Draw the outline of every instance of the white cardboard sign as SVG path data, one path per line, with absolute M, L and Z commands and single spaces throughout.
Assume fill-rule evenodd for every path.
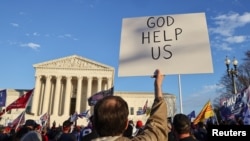
M 119 77 L 126 76 L 146 76 L 151 75 L 156 69 L 160 69 L 163 74 L 183 74 L 206 73 L 213 73 L 213 67 L 210 46 L 205 14 L 203 13 L 192 13 L 186 14 L 166 15 L 145 17 L 127 18 L 123 18 L 122 25 L 120 49 L 118 75 Z

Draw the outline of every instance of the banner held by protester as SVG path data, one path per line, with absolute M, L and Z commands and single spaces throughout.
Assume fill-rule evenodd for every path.
M 25 94 L 21 96 L 20 97 L 10 104 L 4 109 L 0 112 L 0 116 L 1 116 L 6 112 L 7 112 L 12 109 L 25 108 L 26 108 L 26 106 L 30 99 L 33 93 L 33 90 L 35 89 L 32 89 L 30 90 Z
M 4 107 L 6 103 L 6 98 L 7 94 L 6 96 L 7 92 L 6 91 L 8 90 L 5 89 L 3 90 L 1 90 L 0 93 L 0 107 Z
M 210 101 L 210 99 L 204 106 L 200 112 L 194 120 L 193 123 L 196 124 L 199 122 L 204 122 L 204 120 L 208 119 L 210 117 L 214 116 L 214 112 Z
M 213 73 L 213 66 L 207 26 L 205 13 L 188 13 L 186 14 L 178 14 L 166 15 L 150 16 L 140 17 L 124 18 L 122 21 L 122 27 L 120 49 L 118 75 L 119 77 L 138 76 L 150 76 L 153 71 L 157 68 L 161 70 L 165 74 L 185 74 L 208 73 Z M 191 32 L 193 36 L 189 36 Z M 193 40 L 198 39 L 200 40 Z M 165 67 L 170 66 L 172 67 Z
M 89 107 L 90 106 L 94 106 L 98 101 L 107 96 L 110 96 L 114 94 L 114 87 L 111 88 L 107 90 L 105 90 L 98 92 L 90 97 L 88 100 Z

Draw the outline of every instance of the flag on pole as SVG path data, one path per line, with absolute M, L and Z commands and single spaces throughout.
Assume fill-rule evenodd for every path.
M 20 125 L 24 124 L 25 122 L 25 111 L 23 111 L 19 116 L 10 123 L 10 125 L 12 128 L 16 128 Z
M 110 88 L 111 89 L 101 91 L 91 96 L 88 100 L 88 105 L 90 106 L 94 106 L 98 101 L 107 96 L 109 96 L 113 95 L 114 91 L 114 87 Z
M 192 112 L 187 115 L 191 122 L 192 118 L 195 118 L 195 111 L 193 110 Z
M 147 110 L 148 104 L 148 100 L 147 100 L 144 105 L 143 108 L 143 113 L 145 114 Z
M 3 90 L 1 90 L 0 93 L 0 107 L 4 107 L 6 103 L 6 91 L 8 90 L 5 89 Z
M 49 119 L 49 115 L 50 116 L 48 113 L 49 112 L 44 113 L 40 118 L 41 123 L 44 127 Z
M 88 118 L 89 116 L 88 112 L 89 114 L 89 110 L 87 110 L 83 112 L 79 114 L 78 113 L 78 117 L 83 118 L 83 117 Z
M 137 115 L 141 115 L 146 114 L 147 110 L 148 105 L 147 107 L 148 104 L 148 100 L 147 100 L 144 105 L 143 108 L 137 111 Z
M 214 116 L 214 114 L 212 106 L 210 100 L 204 105 L 204 106 L 201 111 L 198 115 L 194 120 L 193 123 L 196 124 L 199 122 L 204 122 L 204 120 L 209 118 L 210 117 Z
M 78 118 L 78 113 L 76 111 L 74 114 L 70 116 L 70 122 L 75 122 Z
M 49 114 L 47 112 L 43 114 L 40 118 L 41 121 L 47 121 L 49 118 Z
M 30 98 L 33 93 L 34 88 L 33 90 L 32 88 L 32 90 L 30 90 L 25 94 L 20 97 L 5 108 L 5 109 L 0 112 L 0 116 L 1 116 L 6 112 L 7 112 L 12 109 L 25 108 L 26 108 L 26 106 Z

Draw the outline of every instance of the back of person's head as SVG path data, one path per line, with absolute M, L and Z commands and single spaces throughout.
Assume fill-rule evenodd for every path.
M 27 127 L 33 130 L 35 130 L 35 128 L 36 128 L 40 125 L 38 124 L 37 124 L 35 120 L 29 119 L 28 118 L 25 122 L 25 124 L 23 126 Z
M 28 132 L 33 131 L 32 129 L 26 126 L 21 126 L 19 130 L 17 130 L 15 134 L 13 136 L 14 140 L 20 140 L 23 136 L 27 134 Z
M 27 133 L 21 138 L 21 140 L 19 141 L 42 141 L 42 137 L 41 134 L 35 131 L 31 131 Z
M 173 122 L 174 130 L 179 134 L 190 133 L 191 129 L 191 123 L 189 119 L 186 115 L 182 114 L 176 114 L 174 117 Z
M 74 123 L 69 120 L 65 120 L 63 123 L 63 132 L 69 132 L 71 130 L 71 126 L 74 125 L 72 124 Z
M 201 122 L 197 122 L 199 123 L 197 124 L 199 128 L 203 128 L 205 126 L 204 123 L 200 121 Z
M 99 135 L 99 136 L 103 137 L 104 136 L 114 136 L 123 134 L 123 133 L 126 129 L 126 128 L 128 121 L 128 116 L 129 112 L 128 109 L 128 105 L 126 101 L 120 97 L 118 96 L 108 96 L 106 97 L 105 97 L 99 101 L 97 103 L 94 108 L 94 114 L 93 123 L 94 127 Z

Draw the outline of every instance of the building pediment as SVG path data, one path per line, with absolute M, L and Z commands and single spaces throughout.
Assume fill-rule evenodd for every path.
M 33 65 L 33 67 L 38 68 L 52 68 L 69 69 L 69 68 L 72 69 L 72 68 L 79 69 L 102 69 L 113 70 L 113 67 L 108 66 L 101 63 L 95 62 L 97 61 L 90 60 L 86 58 L 80 57 L 82 56 L 73 55 L 71 56 L 70 56 L 53 60 L 36 64 Z

